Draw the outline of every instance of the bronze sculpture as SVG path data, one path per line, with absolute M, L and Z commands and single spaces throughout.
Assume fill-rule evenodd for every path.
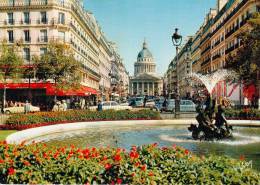
M 215 113 L 215 107 L 216 101 L 211 99 L 210 95 L 207 97 L 206 104 L 204 111 L 202 106 L 200 104 L 196 109 L 196 110 L 198 114 L 196 117 L 197 122 L 199 123 L 198 126 L 193 124 L 192 123 L 188 129 L 188 130 L 192 132 L 192 135 L 193 139 L 198 140 L 213 140 L 218 139 L 216 140 L 232 137 L 232 126 L 229 126 L 226 119 L 224 115 L 224 110 L 221 105 L 218 105 L 218 111 Z M 213 120 L 215 114 L 215 123 L 216 124 L 213 124 Z

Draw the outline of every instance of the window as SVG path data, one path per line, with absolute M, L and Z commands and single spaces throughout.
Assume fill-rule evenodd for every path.
M 47 48 L 40 48 L 40 54 L 41 56 L 47 53 Z
M 24 4 L 26 5 L 30 5 L 31 1 L 32 0 L 24 0 Z
M 8 1 L 9 5 L 10 6 L 14 6 L 14 0 L 10 0 Z
M 29 24 L 30 22 L 30 13 L 28 12 L 24 12 L 24 23 Z
M 59 32 L 61 31 L 58 32 L 59 40 L 64 41 L 65 41 L 65 32 Z
M 24 30 L 24 41 L 26 42 L 30 42 L 30 34 L 29 30 Z
M 23 56 L 24 60 L 29 61 L 30 59 L 30 49 L 28 48 L 24 48 L 23 51 Z
M 47 22 L 47 13 L 45 12 L 41 12 L 41 23 L 42 23 L 46 24 Z
M 65 17 L 64 13 L 61 13 L 60 11 L 58 21 L 59 24 L 65 24 Z
M 110 102 L 106 102 L 102 104 L 104 105 L 102 106 L 110 106 Z
M 8 33 L 8 41 L 12 43 L 14 40 L 13 34 L 13 30 L 9 30 Z
M 14 24 L 13 13 L 13 12 L 9 13 L 8 14 L 8 24 Z
M 48 42 L 47 31 L 48 30 L 40 30 L 40 41 L 43 42 Z

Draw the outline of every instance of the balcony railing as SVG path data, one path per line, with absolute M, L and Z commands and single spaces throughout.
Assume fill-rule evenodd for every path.
M 210 58 L 206 59 L 203 63 L 202 61 L 201 66 L 203 66 L 209 63 L 210 62 Z
M 229 48 L 225 50 L 225 54 L 228 54 L 234 50 L 239 47 L 238 43 Z
M 7 7 L 24 6 L 37 6 L 52 5 L 56 5 L 60 7 L 70 8 L 70 3 L 59 1 L 61 0 L 31 0 L 29 3 L 25 1 L 17 1 L 9 2 L 9 0 L 1 0 L 0 3 L 0 7 Z
M 218 54 L 212 57 L 212 61 L 218 58 L 220 58 L 220 54 Z
M 208 51 L 208 49 L 209 51 L 211 47 L 209 45 L 208 47 L 204 49 L 201 53 L 201 55 L 202 55 Z

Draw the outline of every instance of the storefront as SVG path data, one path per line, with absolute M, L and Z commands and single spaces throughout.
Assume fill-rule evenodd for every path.
M 92 88 L 81 85 L 78 89 L 72 90 L 63 90 L 56 88 L 54 84 L 48 82 L 46 83 L 9 83 L 4 85 L 3 83 L 0 84 L 1 96 L 2 98 L 3 96 L 3 91 L 5 87 L 6 89 L 6 101 L 8 102 L 12 101 L 13 102 L 20 102 L 24 103 L 26 100 L 30 100 L 33 105 L 41 107 L 42 110 L 50 110 L 52 107 L 54 102 L 53 101 L 56 94 L 57 100 L 65 100 L 69 102 L 76 101 L 78 101 L 83 98 L 88 101 L 89 101 L 93 104 L 96 100 L 97 90 L 96 90 Z

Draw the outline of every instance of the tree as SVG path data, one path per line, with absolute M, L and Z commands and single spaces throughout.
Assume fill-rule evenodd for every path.
M 50 42 L 47 47 L 47 49 L 46 53 L 40 56 L 34 56 L 33 60 L 36 66 L 36 77 L 40 80 L 45 80 L 51 79 L 53 80 L 55 85 L 55 89 L 60 89 L 64 90 L 71 89 L 75 89 L 79 87 L 80 83 L 80 73 L 79 75 L 80 67 L 80 62 L 75 59 L 72 51 L 69 45 L 65 44 L 66 43 L 54 42 Z M 56 101 L 56 91 L 55 94 L 54 100 Z
M 4 84 L 3 101 L 3 108 L 6 104 L 6 84 L 8 80 L 12 81 L 12 82 L 20 80 L 23 74 L 23 59 L 17 54 L 18 52 L 18 47 L 14 45 L 7 45 L 6 41 L 3 41 L 1 46 L 0 65 L 0 78 L 3 84 Z
M 227 63 L 226 68 L 234 70 L 238 75 L 239 79 L 248 85 L 253 84 L 257 86 L 258 87 L 258 91 L 260 94 L 260 79 L 259 81 L 260 75 L 260 13 L 256 13 L 248 20 L 249 25 L 248 29 L 241 33 L 238 37 L 242 44 L 242 47 L 239 48 L 235 55 L 230 55 L 227 59 Z

